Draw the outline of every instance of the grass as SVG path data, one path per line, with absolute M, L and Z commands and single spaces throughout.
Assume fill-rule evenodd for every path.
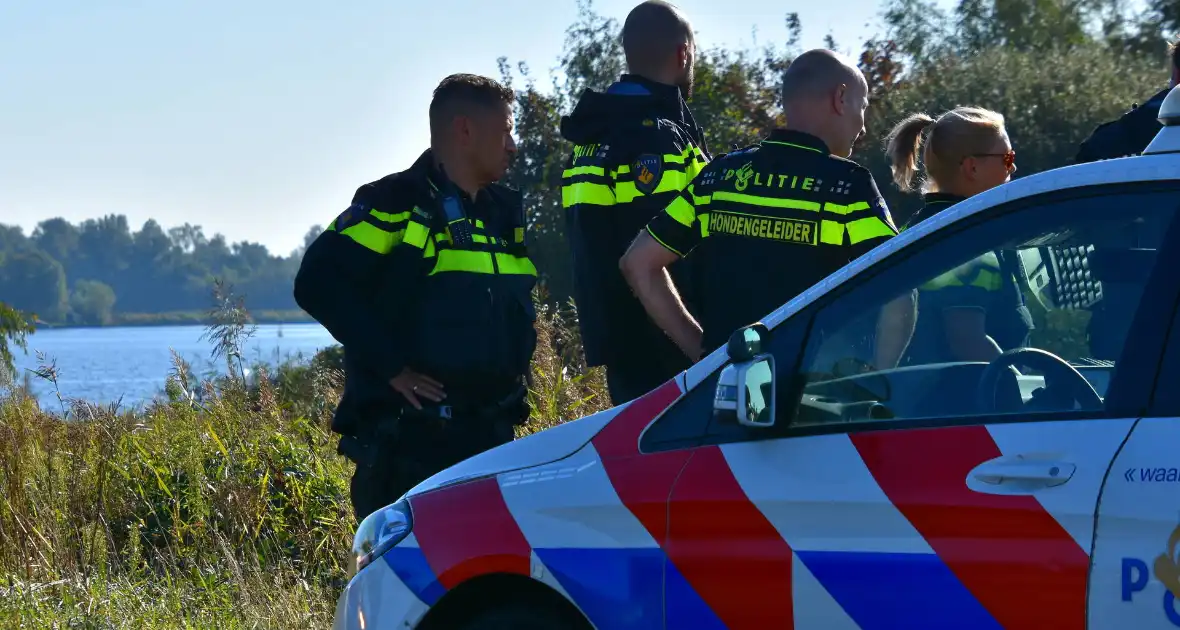
M 0 402 L 0 628 L 327 628 L 345 575 L 354 522 L 347 496 L 352 464 L 335 453 L 336 439 L 328 427 L 342 384 L 340 348 L 327 349 L 308 362 L 285 364 L 271 370 L 256 364 L 246 379 L 234 358 L 252 331 L 241 304 L 225 299 L 216 308 L 206 337 L 227 365 L 225 375 L 200 379 L 179 356 L 161 399 L 137 412 L 72 399 L 56 389 L 58 367 L 48 358 L 35 375 L 55 385 L 58 408 L 41 410 L 27 385 L 9 379 Z M 533 417 L 519 432 L 524 434 L 609 407 L 601 372 L 586 370 L 568 314 L 540 306 L 532 392 Z

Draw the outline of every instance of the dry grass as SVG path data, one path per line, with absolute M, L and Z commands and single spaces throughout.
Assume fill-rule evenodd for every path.
M 101 408 L 60 396 L 56 416 L 38 408 L 27 387 L 10 384 L 0 406 L 0 627 L 21 628 L 329 628 L 336 596 L 342 583 L 354 524 L 347 492 L 351 464 L 337 454 L 328 423 L 339 394 L 339 352 L 327 350 L 305 365 L 282 365 L 272 376 L 256 366 L 253 377 L 197 381 L 178 357 L 167 387 L 167 398 L 139 413 L 120 412 L 116 406 Z M 601 373 L 585 370 L 569 315 L 540 307 L 532 396 L 533 418 L 521 431 L 527 433 L 609 407 Z M 237 316 L 223 318 L 208 335 L 229 360 L 247 333 Z M 56 383 L 57 367 L 44 361 L 38 376 Z

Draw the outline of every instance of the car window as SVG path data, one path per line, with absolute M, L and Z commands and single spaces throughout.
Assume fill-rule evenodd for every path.
M 816 311 L 794 379 L 779 378 L 780 420 L 794 427 L 930 418 L 964 418 L 1016 414 L 1024 417 L 1077 411 L 1103 413 L 1108 387 L 1138 308 L 1150 297 L 1144 293 L 1162 239 L 1180 201 L 1178 192 L 1124 192 L 1075 194 L 1037 201 L 1023 201 L 993 209 L 915 243 L 892 264 L 888 260 Z

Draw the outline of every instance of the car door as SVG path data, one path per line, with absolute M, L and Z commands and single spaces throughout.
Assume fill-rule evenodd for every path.
M 1136 349 L 1158 345 L 1160 329 L 1138 313 L 1159 305 L 1147 299 L 1162 235 L 1180 201 L 1176 185 L 1111 186 L 1053 193 L 999 205 L 937 230 L 915 227 L 918 240 L 844 283 L 775 327 L 768 343 L 774 362 L 773 427 L 748 427 L 719 410 L 673 486 L 668 509 L 667 558 L 691 596 L 667 598 L 667 626 L 734 628 L 1083 628 L 1096 503 L 1103 478 L 1147 398 L 1143 385 L 1154 372 Z M 983 334 L 949 315 L 966 309 L 1001 322 L 1007 310 L 962 292 L 957 303 L 928 297 L 951 283 L 990 290 L 1002 284 L 964 268 L 998 251 L 998 260 L 1022 260 L 1009 275 L 1029 303 L 1037 325 L 1020 357 L 1019 373 L 992 359 L 951 357 L 930 360 L 932 340 L 962 337 Z M 901 338 L 909 340 L 903 367 L 875 366 Z
M 1180 438 L 1180 389 L 1175 386 L 1180 380 L 1180 309 L 1173 312 L 1169 334 L 1160 338 L 1164 353 L 1150 404 L 1143 418 L 1134 425 L 1130 436 L 1117 455 L 1100 495 L 1090 588 L 1089 628 L 1095 630 L 1125 628 L 1159 629 L 1180 627 L 1180 552 L 1180 467 L 1176 453 Z M 1180 264 L 1174 251 L 1170 267 L 1174 269 Z M 1180 274 L 1171 274 L 1172 283 L 1180 283 Z

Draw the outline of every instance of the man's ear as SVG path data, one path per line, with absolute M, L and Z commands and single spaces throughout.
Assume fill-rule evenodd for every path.
M 688 66 L 689 60 L 689 43 L 687 41 L 677 46 L 677 62 L 680 69 L 682 70 Z
M 847 84 L 841 84 L 832 94 L 832 104 L 833 108 L 838 114 L 843 115 L 847 105 L 846 100 L 848 89 Z

